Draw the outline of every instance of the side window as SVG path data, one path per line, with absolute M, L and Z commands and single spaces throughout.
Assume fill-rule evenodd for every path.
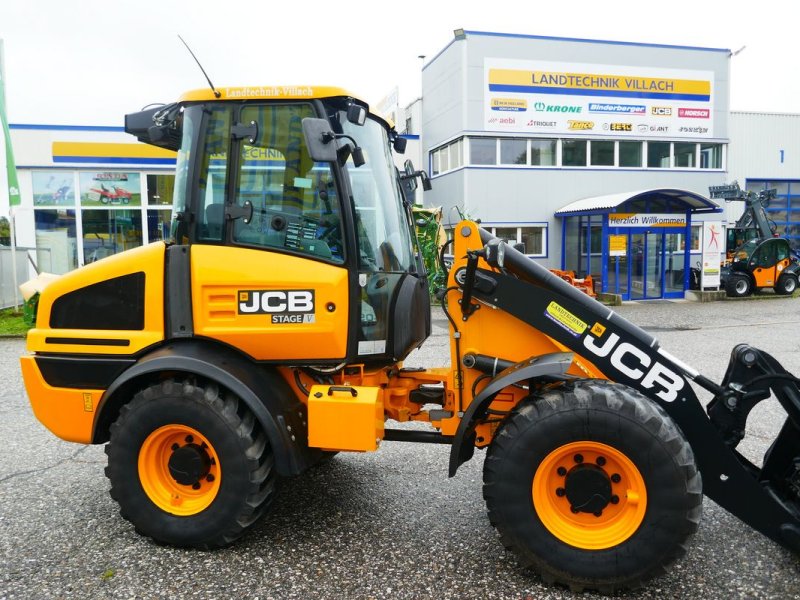
M 197 238 L 203 241 L 223 241 L 224 226 L 225 180 L 226 176 L 228 144 L 230 139 L 231 108 L 223 106 L 215 106 L 210 109 L 211 113 L 208 119 L 207 131 L 202 157 L 202 165 L 200 171 L 198 196 L 203 201 L 199 204 L 203 207 L 198 216 L 199 229 Z
M 240 164 L 236 184 L 235 204 L 242 205 L 248 200 L 253 206 L 253 218 L 249 224 L 240 219 L 234 222 L 233 241 L 243 245 L 290 250 L 337 262 L 343 262 L 344 256 L 339 202 L 330 165 L 313 161 L 306 150 L 302 129 L 302 118 L 315 116 L 309 103 L 276 105 L 254 106 L 243 109 L 238 120 L 243 123 L 255 122 L 259 131 L 253 144 L 244 139 L 240 147 Z

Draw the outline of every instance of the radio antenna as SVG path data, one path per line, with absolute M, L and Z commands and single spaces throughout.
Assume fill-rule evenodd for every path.
M 178 36 L 181 41 L 185 46 L 205 77 L 211 89 L 214 94 L 215 98 L 221 98 L 221 93 L 216 90 L 209 77 L 199 61 L 185 40 L 178 34 Z

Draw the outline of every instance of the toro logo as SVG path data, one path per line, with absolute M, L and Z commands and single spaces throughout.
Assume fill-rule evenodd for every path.
M 651 114 L 657 116 L 672 116 L 672 107 L 666 107 L 652 106 L 651 109 Z
M 315 313 L 314 290 L 240 290 L 238 294 L 238 314 L 270 314 L 272 323 L 276 324 L 287 323 L 315 323 Z
M 594 122 L 590 121 L 584 121 L 568 120 L 568 128 L 571 130 L 592 130 L 594 127 Z
M 640 383 L 644 389 L 655 389 L 655 394 L 665 402 L 672 402 L 676 400 L 679 392 L 685 386 L 685 380 L 662 363 L 655 361 L 646 353 L 629 342 L 620 342 L 620 336 L 612 332 L 601 345 L 597 345 L 597 338 L 587 335 L 583 340 L 583 345 L 596 356 L 608 359 L 612 366 L 624 375 Z

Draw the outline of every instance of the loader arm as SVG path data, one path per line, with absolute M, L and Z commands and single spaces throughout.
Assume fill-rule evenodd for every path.
M 703 478 L 703 490 L 709 497 L 748 524 L 777 542 L 795 551 L 800 551 L 800 498 L 791 484 L 762 477 L 762 471 L 726 444 L 722 432 L 709 418 L 690 384 L 690 380 L 721 398 L 731 394 L 730 388 L 717 385 L 663 350 L 653 336 L 619 316 L 610 309 L 575 289 L 515 249 L 507 246 L 503 271 L 479 269 L 480 278 L 494 281 L 494 286 L 477 286 L 472 290 L 472 297 L 480 303 L 506 312 L 543 333 L 593 364 L 609 379 L 637 390 L 661 406 L 680 428 L 692 447 Z M 793 395 L 788 405 L 789 417 L 774 445 L 786 454 L 791 446 L 796 449 L 800 434 L 797 395 Z M 477 418 L 476 412 L 468 409 L 458 431 L 461 435 L 473 425 L 468 417 Z M 783 377 L 779 385 L 794 387 L 792 394 L 798 394 L 796 379 Z M 450 464 L 459 463 L 459 446 L 454 443 Z M 480 230 L 481 241 L 486 244 L 493 238 L 486 230 Z M 788 477 L 797 479 L 796 473 L 789 473 Z M 491 293 L 480 291 L 492 287 Z

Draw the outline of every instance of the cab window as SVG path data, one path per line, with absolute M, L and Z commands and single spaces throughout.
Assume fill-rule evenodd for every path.
M 253 216 L 248 224 L 242 218 L 234 221 L 232 242 L 244 245 L 285 250 L 313 256 L 337 263 L 344 262 L 343 239 L 339 201 L 330 164 L 315 163 L 308 154 L 302 130 L 302 118 L 315 116 L 310 104 L 282 104 L 245 107 L 240 113 L 238 121 L 245 124 L 256 123 L 257 135 L 253 143 L 244 138 L 239 146 L 239 167 L 236 179 L 234 204 L 241 206 L 249 201 L 253 207 Z

